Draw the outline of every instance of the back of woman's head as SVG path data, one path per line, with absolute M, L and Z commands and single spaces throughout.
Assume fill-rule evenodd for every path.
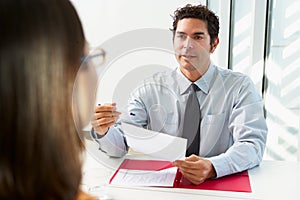
M 72 90 L 75 77 L 80 65 L 80 58 L 83 54 L 83 50 L 85 41 L 80 21 L 74 8 L 68 0 L 1 0 L 0 5 L 0 110 L 1 129 L 0 138 L 0 199 L 70 199 L 75 198 L 81 178 L 80 147 L 72 116 Z

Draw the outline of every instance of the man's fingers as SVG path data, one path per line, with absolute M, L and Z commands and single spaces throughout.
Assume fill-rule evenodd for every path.
M 180 167 L 180 171 L 184 174 L 188 174 L 192 176 L 195 176 L 196 174 L 196 170 L 189 168 Z
M 180 168 L 193 169 L 197 169 L 199 168 L 199 164 L 194 161 L 178 160 L 177 159 L 174 163 L 174 165 Z
M 109 127 L 114 125 L 119 118 L 119 117 L 121 113 L 117 111 L 116 110 L 116 103 L 111 103 L 113 104 L 107 104 L 96 106 L 93 118 L 92 117 L 91 123 L 93 127 L 95 132 L 99 133 L 101 135 L 105 134 L 107 132 Z
M 204 177 L 200 177 L 193 173 L 188 172 L 181 170 L 181 172 L 185 178 L 191 182 L 193 184 L 198 185 L 206 180 L 205 179 Z
M 100 118 L 102 119 L 95 120 L 91 122 L 93 126 L 97 127 L 95 126 L 101 126 L 111 123 L 115 123 L 115 122 L 117 118 Z
M 94 119 L 106 118 L 119 117 L 119 116 L 121 113 L 116 111 L 114 112 L 99 112 L 94 114 Z
M 194 162 L 199 160 L 202 159 L 198 156 L 194 154 L 191 155 L 184 160 L 189 161 L 190 161 Z
M 94 131 L 100 133 L 106 133 L 109 127 L 115 124 L 113 123 L 115 122 L 110 122 L 112 123 L 108 123 L 104 125 L 100 126 L 94 127 Z

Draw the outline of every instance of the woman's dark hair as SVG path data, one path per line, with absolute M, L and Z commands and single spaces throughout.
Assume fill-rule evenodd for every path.
M 194 18 L 202 20 L 206 22 L 209 35 L 210 35 L 211 40 L 210 42 L 211 46 L 218 37 L 219 31 L 219 20 L 217 16 L 210 10 L 205 6 L 201 5 L 196 5 L 194 6 L 188 3 L 185 7 L 179 8 L 178 9 L 174 11 L 173 22 L 173 28 L 170 30 L 173 31 L 173 39 L 176 32 L 177 28 L 178 21 L 183 19 L 186 18 Z
M 80 58 L 83 54 L 85 40 L 80 20 L 74 8 L 69 0 L 1 0 L 0 5 L 0 116 L 1 123 L 0 144 L 0 199 L 75 199 L 81 180 L 81 147 L 78 142 L 78 136 L 74 124 L 72 114 L 72 91 L 75 78 L 80 65 Z

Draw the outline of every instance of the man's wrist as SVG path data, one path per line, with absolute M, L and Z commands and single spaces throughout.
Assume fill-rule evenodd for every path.
M 217 177 L 216 171 L 212 163 L 211 162 L 211 167 L 210 178 L 214 179 L 215 178 Z
M 208 178 L 213 179 L 217 177 L 216 171 L 214 167 L 214 166 L 210 160 L 207 160 L 209 164 L 210 168 L 209 166 L 210 169 L 208 174 Z

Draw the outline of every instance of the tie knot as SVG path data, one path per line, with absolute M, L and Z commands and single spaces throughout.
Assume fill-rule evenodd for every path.
M 191 86 L 192 90 L 195 92 L 199 90 L 199 88 L 196 84 L 192 83 Z

